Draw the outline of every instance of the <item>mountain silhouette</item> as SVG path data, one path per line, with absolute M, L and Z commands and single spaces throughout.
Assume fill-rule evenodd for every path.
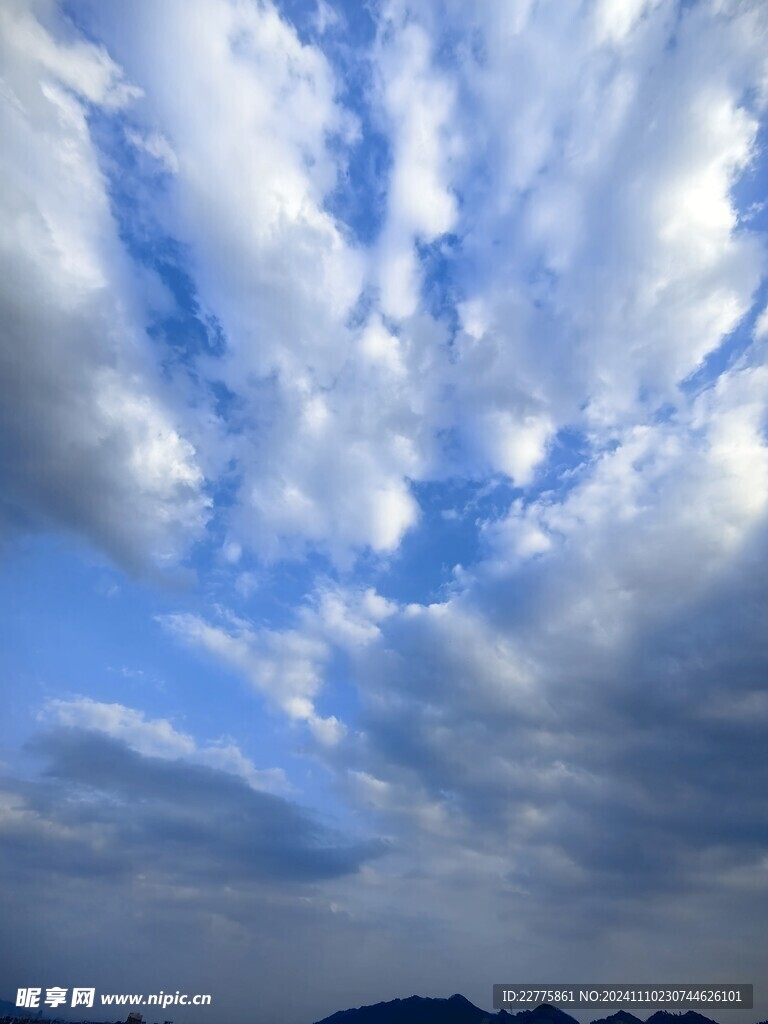
M 397 999 L 368 1006 L 340 1011 L 326 1018 L 317 1024 L 388 1024 L 396 1022 L 400 1024 L 479 1024 L 489 1018 L 489 1014 L 479 1009 L 458 993 L 447 999 L 414 996 L 404 999 Z
M 447 998 L 434 998 L 414 996 L 336 1012 L 315 1024 L 579 1024 L 574 1018 L 551 1004 L 543 1003 L 531 1009 L 513 1013 L 503 1010 L 495 1012 L 480 1009 L 459 993 Z M 694 1011 L 681 1012 L 657 1011 L 648 1017 L 646 1021 L 623 1009 L 608 1016 L 594 1020 L 590 1024 L 718 1024 L 714 1020 Z
M 574 1018 L 562 1010 L 551 1004 L 543 1003 L 534 1008 L 513 1013 L 501 1010 L 498 1014 L 498 1019 L 508 1024 L 514 1021 L 517 1024 L 577 1024 Z
M 591 1024 L 643 1024 L 642 1019 L 624 1010 L 620 1010 L 608 1016 L 591 1022 Z
M 480 1009 L 459 993 L 447 998 L 432 998 L 415 996 L 337 1012 L 316 1024 L 503 1024 L 577 1024 L 574 1018 L 553 1006 L 546 1004 L 514 1014 L 505 1011 L 491 1012 Z
M 675 1013 L 665 1010 L 655 1011 L 647 1020 L 645 1024 L 716 1024 L 711 1019 L 701 1014 L 691 1010 L 684 1013 Z

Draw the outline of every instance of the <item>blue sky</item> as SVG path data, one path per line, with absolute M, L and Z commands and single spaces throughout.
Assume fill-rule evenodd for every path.
M 7 0 L 0 11 L 2 139 L 0 510 L 4 750 L 0 794 L 1 917 L 13 923 L 14 951 L 0 969 L 0 997 L 25 984 L 97 985 L 102 991 L 211 990 L 217 1017 L 307 1022 L 347 1006 L 412 994 L 464 994 L 489 1006 L 492 983 L 510 979 L 758 981 L 765 962 L 768 678 L 765 566 L 768 513 L 767 199 L 768 11 L 762 2 L 642 0 L 368 3 L 177 0 Z

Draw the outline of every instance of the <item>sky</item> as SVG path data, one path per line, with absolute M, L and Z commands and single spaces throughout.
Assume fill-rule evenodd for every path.
M 0 808 L 0 999 L 22 986 L 95 986 L 98 992 L 210 992 L 213 1007 L 172 1013 L 176 1022 L 307 1024 L 339 1009 L 407 995 L 463 995 L 488 1008 L 494 982 L 739 982 L 756 984 L 756 1011 L 716 1015 L 746 1024 L 768 1015 L 768 747 L 768 208 L 768 6 L 760 0 L 205 0 L 5 0 L 0 7 L 0 408 L 1 701 Z

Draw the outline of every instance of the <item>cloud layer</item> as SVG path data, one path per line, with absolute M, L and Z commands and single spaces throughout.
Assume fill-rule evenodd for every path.
M 137 655 L 179 666 L 166 691 L 110 691 L 73 639 L 60 650 L 61 677 L 40 680 L 33 654 L 12 686 L 37 738 L 8 770 L 1 828 L 7 919 L 24 919 L 12 980 L 49 963 L 79 985 L 74 958 L 44 935 L 67 926 L 83 898 L 97 923 L 75 925 L 100 977 L 125 987 L 124 958 L 139 947 L 141 971 L 161 989 L 157 950 L 192 992 L 196 969 L 222 994 L 252 970 L 267 1014 L 308 1021 L 316 1008 L 307 992 L 284 995 L 297 959 L 328 1013 L 358 1000 L 461 988 L 481 1005 L 514 958 L 520 975 L 654 975 L 756 977 L 765 958 L 767 677 L 768 347 L 764 144 L 768 85 L 768 8 L 756 0 L 608 0 L 480 5 L 385 0 L 368 8 L 217 0 L 56 4 L 13 0 L 0 10 L 2 129 L 0 526 L 8 546 L 24 534 L 54 533 L 142 580 L 92 625 L 112 637 L 123 614 Z M 232 721 L 224 737 L 201 733 L 201 705 Z M 236 1019 L 252 1011 L 245 995 L 225 995 L 220 1005 Z M 20 914 L 34 891 L 48 893 L 50 904 Z M 676 937 L 660 960 L 658 935 Z

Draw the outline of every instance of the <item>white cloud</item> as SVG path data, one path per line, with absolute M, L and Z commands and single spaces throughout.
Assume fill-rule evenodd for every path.
M 587 13 L 547 3 L 529 11 L 523 27 L 513 33 L 490 7 L 476 10 L 470 25 L 482 42 L 481 55 L 461 53 L 459 125 L 469 155 L 457 184 L 465 197 L 458 231 L 466 230 L 464 249 L 472 265 L 461 310 L 464 331 L 457 340 L 454 381 L 470 466 L 484 460 L 525 486 L 547 452 L 543 440 L 565 425 L 584 427 L 601 440 L 619 426 L 646 421 L 663 401 L 677 402 L 679 385 L 747 314 L 765 257 L 759 238 L 739 229 L 730 187 L 755 157 L 759 107 L 744 102 L 744 95 L 765 72 L 757 6 L 722 9 L 706 3 L 680 12 L 679 22 L 670 4 L 603 4 L 595 14 L 605 24 L 596 36 Z M 521 434 L 522 459 L 504 439 L 509 433 Z M 536 423 L 537 444 L 525 442 L 526 423 Z
M 123 106 L 138 95 L 103 48 L 83 43 L 58 43 L 20 3 L 3 6 L 2 27 L 6 97 L 2 112 L 4 138 L 2 216 L 5 228 L 0 253 L 5 331 L 1 352 L 5 438 L 0 455 L 5 482 L 3 518 L 6 528 L 52 526 L 79 532 L 131 567 L 175 561 L 203 531 L 209 507 L 194 447 L 187 440 L 148 356 L 147 339 L 143 334 L 140 287 L 124 254 L 111 213 L 107 188 L 89 132 L 86 101 L 110 108 Z
M 761 340 L 768 336 L 768 308 L 765 308 L 759 315 L 755 324 L 754 333 L 754 339 Z
M 47 5 L 26 3 L 22 0 L 8 0 L 0 14 L 0 31 L 11 48 L 25 57 L 29 67 L 38 69 L 92 103 L 109 108 L 120 108 L 142 95 L 141 89 L 124 81 L 123 71 L 112 59 L 103 47 L 75 39 L 69 44 L 55 40 L 35 17 L 32 9 L 36 7 L 44 11 Z
M 294 628 L 277 629 L 255 625 L 222 608 L 218 609 L 219 623 L 214 624 L 194 615 L 180 613 L 160 616 L 158 621 L 181 641 L 206 652 L 232 668 L 272 705 L 293 720 L 304 722 L 321 745 L 330 748 L 336 746 L 346 734 L 346 725 L 334 715 L 323 717 L 317 713 L 315 703 L 325 683 L 327 667 L 335 650 L 354 655 L 380 638 L 382 624 L 396 613 L 397 605 L 378 594 L 374 588 L 346 589 L 321 582 L 298 610 Z
M 267 560 L 320 550 L 345 567 L 364 549 L 389 555 L 421 520 L 410 482 L 459 475 L 478 479 L 499 474 L 530 488 L 562 427 L 585 430 L 600 451 L 615 432 L 651 422 L 661 402 L 678 402 L 679 386 L 748 311 L 764 257 L 756 237 L 739 224 L 730 188 L 754 157 L 766 59 L 757 43 L 764 15 L 757 6 L 702 4 L 675 14 L 669 2 L 599 5 L 591 12 L 554 5 L 520 6 L 514 19 L 488 8 L 385 5 L 372 51 L 371 119 L 386 134 L 392 157 L 381 236 L 366 250 L 329 211 L 328 196 L 343 178 L 348 147 L 364 129 L 340 101 L 335 70 L 317 45 L 306 45 L 274 6 L 213 1 L 188 5 L 142 3 L 93 11 L 115 53 L 83 41 L 60 42 L 18 4 L 5 13 L 11 68 L 6 116 L 17 153 L 46 149 L 45 132 L 58 141 L 54 160 L 35 160 L 36 181 L 10 168 L 9 179 L 42 219 L 12 228 L 33 264 L 13 292 L 60 295 L 61 310 L 24 308 L 24 332 L 35 337 L 72 335 L 65 361 L 82 366 L 80 392 L 109 380 L 119 418 L 92 395 L 80 402 L 96 451 L 82 451 L 67 472 L 81 481 L 60 495 L 34 493 L 39 484 L 17 473 L 12 491 L 27 517 L 56 505 L 59 521 L 92 520 L 86 531 L 113 550 L 146 549 L 163 562 L 177 558 L 203 528 L 209 512 L 202 484 L 230 461 L 239 483 L 226 540 Z M 222 381 L 234 395 L 226 435 L 198 393 L 198 416 L 184 415 L 184 389 L 169 397 L 143 341 L 136 272 L 117 238 L 82 103 L 113 107 L 138 98 L 127 136 L 134 146 L 174 173 L 151 216 L 184 246 L 203 312 L 217 316 L 227 340 L 223 357 L 196 359 L 197 379 Z M 423 311 L 424 270 L 416 243 L 433 243 L 448 231 L 460 239 L 461 261 L 452 263 L 448 305 L 456 301 L 462 328 L 451 342 L 447 323 Z M 26 444 L 30 463 L 64 463 L 55 441 L 70 431 L 69 381 Z M 109 508 L 85 509 L 78 499 L 88 472 L 97 478 L 87 486 L 133 509 L 128 530 Z M 351 316 L 366 285 L 379 286 L 379 299 L 361 325 Z M 111 444 L 128 453 L 124 473 L 111 472 L 98 457 Z M 12 355 L 9 373 L 26 374 L 28 388 L 54 387 Z
M 156 213 L 171 233 L 189 246 L 195 281 L 204 305 L 216 315 L 227 337 L 224 358 L 200 366 L 206 375 L 222 380 L 239 400 L 229 444 L 242 480 L 232 520 L 232 538 L 268 560 L 318 547 L 342 563 L 363 548 L 389 553 L 418 518 L 407 480 L 419 467 L 413 438 L 417 415 L 409 407 L 402 357 L 394 337 L 388 348 L 377 343 L 377 321 L 361 331 L 348 323 L 364 284 L 367 258 L 326 209 L 326 200 L 343 170 L 343 144 L 358 132 L 355 120 L 336 99 L 337 84 L 330 65 L 317 47 L 302 44 L 295 30 L 271 4 L 249 5 L 218 1 L 196 6 L 138 4 L 114 41 L 123 61 L 145 90 L 148 123 L 170 140 L 178 169 L 170 189 L 171 201 Z M 169 52 L 163 41 L 172 35 L 179 45 Z
M 344 733 L 344 725 L 334 716 L 322 717 L 316 713 L 314 699 L 322 684 L 322 667 L 329 653 L 323 641 L 295 630 L 253 629 L 250 624 L 229 617 L 225 625 L 213 625 L 196 616 L 187 613 L 161 616 L 159 621 L 182 641 L 203 650 L 231 667 L 246 678 L 253 688 L 290 719 L 305 723 L 321 744 L 334 745 Z
M 595 20 L 598 38 L 601 42 L 606 40 L 618 44 L 625 40 L 636 27 L 639 19 L 645 14 L 658 6 L 661 0 L 600 0 L 595 7 Z
M 413 315 L 419 307 L 421 279 L 415 248 L 416 241 L 430 242 L 452 229 L 457 220 L 457 204 L 450 187 L 449 162 L 456 142 L 451 136 L 451 126 L 454 116 L 454 87 L 449 78 L 438 71 L 433 64 L 430 37 L 418 23 L 391 4 L 385 7 L 375 64 L 379 78 L 378 97 L 389 125 L 393 159 L 388 185 L 386 221 L 379 246 L 378 282 L 381 290 L 381 308 L 386 315 L 399 319 Z

